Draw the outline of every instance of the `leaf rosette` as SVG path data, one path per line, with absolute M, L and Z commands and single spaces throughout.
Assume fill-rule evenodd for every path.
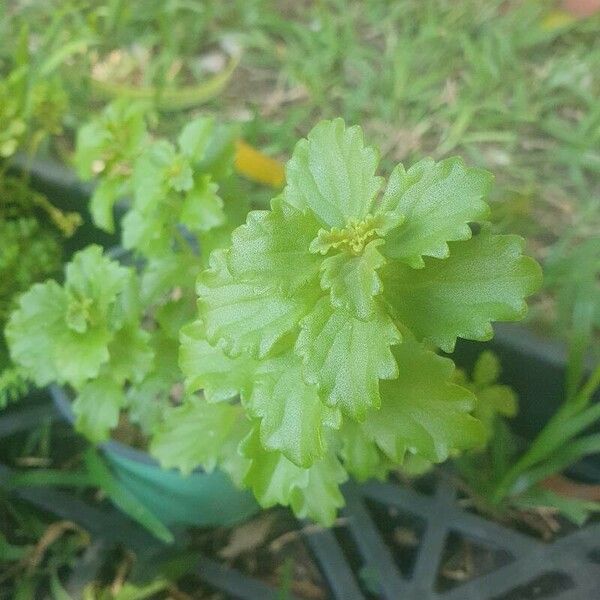
M 287 185 L 268 211 L 249 212 L 246 223 L 234 231 L 230 248 L 212 253 L 209 267 L 197 280 L 199 320 L 182 332 L 181 362 L 190 392 L 202 389 L 209 404 L 239 397 L 253 428 L 239 449 L 250 462 L 244 480 L 264 506 L 278 503 L 290 505 L 298 514 L 331 523 L 341 502 L 338 486 L 350 474 L 362 479 L 381 475 L 413 454 L 440 463 L 451 453 L 480 445 L 486 436 L 482 423 L 472 415 L 477 400 L 470 390 L 453 382 L 453 361 L 434 354 L 435 347 L 451 352 L 458 337 L 485 341 L 493 336 L 491 322 L 519 320 L 526 311 L 525 297 L 538 289 L 541 270 L 535 261 L 522 254 L 523 241 L 516 236 L 492 234 L 484 224 L 475 236 L 471 223 L 484 223 L 489 210 L 485 200 L 493 181 L 488 171 L 467 167 L 459 157 L 436 162 L 426 158 L 407 170 L 399 164 L 386 183 L 377 174 L 377 151 L 364 145 L 361 129 L 338 120 L 321 122 L 297 145 L 286 169 Z

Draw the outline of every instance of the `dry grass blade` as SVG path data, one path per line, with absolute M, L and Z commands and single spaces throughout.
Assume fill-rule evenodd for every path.
M 47 550 L 50 546 L 67 532 L 71 532 L 80 533 L 83 539 L 85 545 L 89 544 L 89 537 L 88 533 L 75 523 L 66 520 L 54 523 L 49 526 L 39 540 L 26 560 L 26 567 L 30 572 L 39 566 Z
M 273 515 L 263 515 L 239 526 L 232 530 L 228 544 L 219 552 L 219 556 L 225 559 L 230 560 L 234 559 L 243 554 L 250 552 L 263 545 L 268 535 L 274 520 Z

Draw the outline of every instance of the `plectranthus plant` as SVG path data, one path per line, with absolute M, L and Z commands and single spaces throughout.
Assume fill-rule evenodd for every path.
M 234 133 L 213 119 L 200 117 L 185 125 L 175 145 L 166 139 L 153 138 L 146 129 L 144 105 L 115 104 L 79 132 L 76 162 L 82 177 L 95 177 L 97 185 L 91 200 L 91 211 L 97 225 L 111 232 L 115 227 L 115 211 L 120 219 L 123 248 L 113 255 L 97 246 L 91 246 L 77 253 L 66 267 L 62 285 L 53 279 L 33 286 L 19 298 L 5 330 L 13 362 L 40 387 L 52 383 L 67 387 L 72 394 L 77 429 L 94 442 L 106 441 L 119 423 L 137 427 L 144 444 L 154 443 L 160 449 L 177 439 L 189 440 L 190 412 L 198 403 L 196 396 L 181 394 L 182 375 L 177 364 L 180 327 L 195 318 L 194 281 L 212 247 L 228 241 L 231 229 L 241 221 L 245 202 L 239 198 L 231 209 L 220 195 L 234 169 Z M 221 405 L 199 417 L 199 410 L 194 411 L 192 426 L 209 433 L 203 451 L 197 442 L 191 455 L 208 469 L 216 464 L 216 457 L 233 445 L 220 444 L 220 431 L 230 432 L 242 409 Z M 240 461 L 233 455 L 225 462 L 232 467 Z M 181 469 L 186 470 L 183 453 L 179 452 Z
M 201 416 L 214 407 L 241 407 L 247 418 L 236 422 L 224 411 L 221 441 L 229 447 L 239 439 L 237 473 L 242 484 L 251 489 L 262 506 L 289 505 L 297 515 L 331 525 L 344 501 L 339 487 L 350 475 L 360 480 L 380 476 L 416 456 L 437 464 L 464 450 L 481 447 L 487 436 L 486 427 L 474 414 L 478 402 L 472 390 L 456 382 L 453 362 L 435 351 L 452 352 L 458 337 L 485 341 L 493 336 L 492 322 L 521 320 L 527 310 L 524 298 L 537 290 L 542 274 L 536 261 L 523 255 L 523 239 L 513 235 L 494 235 L 486 224 L 492 176 L 486 171 L 467 167 L 459 157 L 436 162 L 426 158 L 408 169 L 398 164 L 387 181 L 377 175 L 378 152 L 364 144 L 361 129 L 338 120 L 321 122 L 297 145 L 286 167 L 286 186 L 268 210 L 249 212 L 246 223 L 233 231 L 230 247 L 212 252 L 209 267 L 197 278 L 198 320 L 182 329 L 180 364 L 186 376 L 186 390 L 198 397 L 194 410 Z M 164 465 L 194 467 L 193 447 L 204 435 L 200 428 L 189 427 L 189 439 L 155 448 Z

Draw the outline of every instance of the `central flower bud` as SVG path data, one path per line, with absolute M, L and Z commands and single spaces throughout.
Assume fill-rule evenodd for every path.
M 375 239 L 382 237 L 389 228 L 392 223 L 397 224 L 399 220 L 398 216 L 391 219 L 389 214 L 380 214 L 376 216 L 369 214 L 362 221 L 351 217 L 347 222 L 346 226 L 342 228 L 334 227 L 329 230 L 320 229 L 317 236 L 311 243 L 310 252 L 325 254 L 331 249 L 345 251 L 357 256 L 361 254 L 368 243 Z

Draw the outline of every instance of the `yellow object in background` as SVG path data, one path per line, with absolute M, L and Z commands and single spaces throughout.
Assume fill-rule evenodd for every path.
M 576 18 L 571 14 L 565 11 L 559 10 L 554 10 L 546 15 L 541 22 L 541 28 L 546 31 L 553 31 L 561 28 L 565 26 L 570 25 L 576 21 Z
M 242 140 L 237 140 L 235 148 L 235 169 L 242 175 L 250 180 L 276 188 L 280 188 L 284 185 L 285 179 L 285 171 L 282 163 L 264 154 L 251 146 Z

